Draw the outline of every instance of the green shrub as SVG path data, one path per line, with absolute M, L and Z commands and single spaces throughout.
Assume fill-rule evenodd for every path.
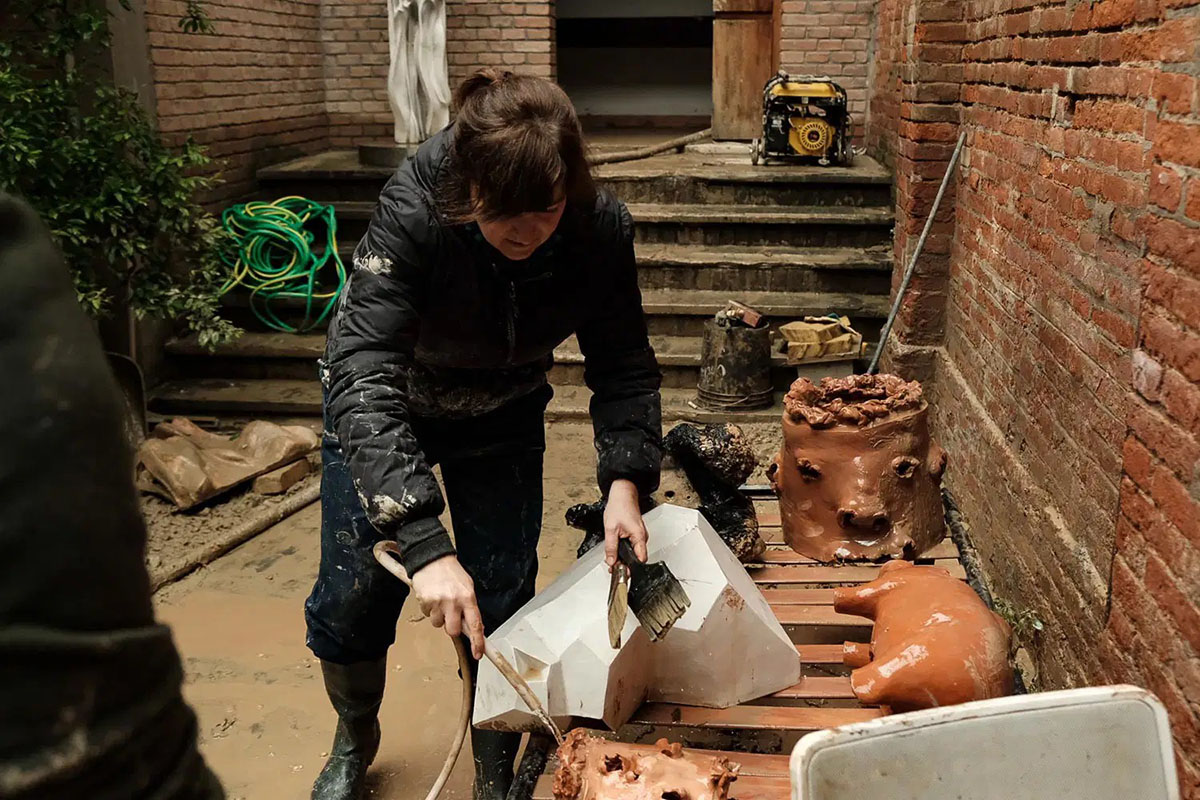
M 82 306 L 96 317 L 126 302 L 135 315 L 180 320 L 208 346 L 236 336 L 238 329 L 218 315 L 219 291 L 226 271 L 219 255 L 229 242 L 217 219 L 198 204 L 196 197 L 215 181 L 199 171 L 211 162 L 192 140 L 175 150 L 166 147 L 132 92 L 114 86 L 103 63 L 109 38 L 109 12 L 97 0 L 9 0 L 8 9 L 20 27 L 6 25 L 0 53 L 0 189 L 24 197 L 41 215 L 66 255 Z M 198 4 L 189 1 L 187 16 L 179 23 L 186 31 L 212 30 Z

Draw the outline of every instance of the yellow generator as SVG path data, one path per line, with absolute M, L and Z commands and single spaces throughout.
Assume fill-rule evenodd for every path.
M 753 163 L 811 161 L 823 165 L 846 165 L 853 159 L 850 144 L 850 116 L 847 106 L 847 94 L 838 84 L 826 77 L 793 78 L 781 71 L 767 82 L 763 92 L 763 138 L 754 140 L 752 152 Z

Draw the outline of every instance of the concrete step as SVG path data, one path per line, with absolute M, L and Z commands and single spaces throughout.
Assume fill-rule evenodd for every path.
M 321 387 L 315 376 L 309 380 L 287 379 L 180 379 L 161 384 L 150 393 L 149 409 L 158 414 L 234 415 L 264 418 L 320 415 L 321 411 Z M 725 421 L 776 423 L 782 416 L 782 392 L 776 393 L 775 404 L 767 409 L 745 412 L 716 412 L 693 408 L 688 404 L 695 396 L 695 389 L 669 388 L 662 391 L 664 421 L 686 421 L 708 423 Z M 555 386 L 555 395 L 547 412 L 549 420 L 590 420 L 588 406 L 591 392 L 580 386 Z
M 635 223 L 635 236 L 639 242 L 715 245 L 815 247 L 881 247 L 890 243 L 893 218 L 891 210 L 885 207 L 813 206 L 787 206 L 781 205 L 747 206 L 727 204 L 685 204 L 635 203 L 628 206 Z
M 813 206 L 710 204 L 630 203 L 628 207 L 635 222 L 635 235 L 638 242 L 748 246 L 781 245 L 795 247 L 880 247 L 890 244 L 893 218 L 890 208 L 879 206 Z M 357 241 L 365 232 L 375 206 L 373 201 L 334 201 L 339 239 L 345 242 Z
M 729 300 L 736 299 L 757 309 L 770 318 L 773 325 L 789 322 L 810 315 L 837 314 L 849 316 L 856 327 L 868 340 L 876 338 L 888 310 L 888 296 L 884 294 L 866 294 L 839 292 L 815 292 L 751 291 L 708 289 L 663 288 L 643 290 L 643 305 L 650 334 L 670 336 L 702 336 L 704 321 L 726 306 Z M 235 291 L 222 298 L 223 314 L 248 330 L 262 329 L 261 325 L 249 310 L 248 294 Z M 277 301 L 276 311 L 281 318 L 293 323 L 303 314 L 303 302 L 287 298 Z
M 627 202 L 825 205 L 890 205 L 891 174 L 867 156 L 859 156 L 853 166 L 778 165 L 756 168 L 746 156 L 690 153 L 601 166 L 594 171 L 598 183 Z M 327 151 L 258 170 L 259 195 L 272 198 L 296 194 L 331 201 L 375 201 L 393 169 L 359 165 L 356 151 Z
M 892 257 L 890 244 L 873 247 L 803 247 L 727 245 L 723 246 L 640 242 L 635 244 L 639 283 L 642 289 L 697 289 L 733 291 L 830 292 L 877 294 L 885 295 L 890 292 Z M 353 252 L 357 242 L 341 238 L 339 252 L 344 265 L 351 269 Z
M 663 378 L 663 387 L 694 390 L 699 380 L 700 372 L 702 340 L 698 337 L 676 336 L 653 336 L 651 340 Z M 584 386 L 585 359 L 573 335 L 554 352 L 555 363 L 549 374 L 551 382 L 556 386 Z M 783 353 L 772 355 L 772 375 L 775 388 L 785 391 L 796 378 L 796 369 L 787 365 Z
M 325 337 L 323 333 L 297 334 L 246 331 L 238 340 L 210 349 L 200 345 L 195 336 L 170 339 L 165 346 L 174 374 L 193 379 L 261 379 L 312 380 L 317 374 L 316 361 L 324 351 Z M 664 387 L 694 389 L 699 379 L 701 355 L 701 341 L 698 337 L 654 336 L 651 341 L 663 374 Z M 584 357 L 573 335 L 554 352 L 555 364 L 548 375 L 555 386 L 584 385 Z M 796 368 L 787 366 L 783 354 L 774 354 L 772 372 L 776 388 L 785 389 L 796 377 Z

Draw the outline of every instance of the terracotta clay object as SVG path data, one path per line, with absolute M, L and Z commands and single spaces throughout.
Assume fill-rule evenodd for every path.
M 661 738 L 652 746 L 609 741 L 593 735 L 585 729 L 572 730 L 558 751 L 559 767 L 554 777 L 553 792 L 555 800 L 718 800 L 727 800 L 730 785 L 737 777 L 739 765 L 721 757 L 700 757 L 684 751 L 679 744 Z
M 857 375 L 839 379 L 825 378 L 817 386 L 805 377 L 795 382 L 785 398 L 782 447 L 767 472 L 779 500 L 783 534 L 788 545 L 801 554 L 822 561 L 915 557 L 942 540 L 946 534 L 939 486 L 946 464 L 946 453 L 929 438 L 927 406 L 919 383 L 890 375 Z
M 1013 676 L 1008 657 L 1011 635 L 1009 625 L 988 607 L 968 585 L 940 567 L 918 566 L 899 560 L 883 565 L 878 578 L 866 584 L 835 589 L 834 610 L 875 620 L 871 644 L 846 642 L 844 664 L 856 668 L 851 674 L 851 688 L 863 704 L 888 706 L 900 712 L 999 697 L 1012 692 Z

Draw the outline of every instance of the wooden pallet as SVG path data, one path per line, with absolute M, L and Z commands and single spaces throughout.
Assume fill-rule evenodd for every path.
M 777 506 L 773 501 L 757 501 L 761 532 L 768 545 L 761 564 L 746 567 L 796 646 L 802 662 L 804 677 L 795 685 L 766 697 L 726 709 L 702 708 L 663 703 L 646 703 L 634 714 L 628 725 L 644 727 L 623 729 L 617 735 L 627 740 L 632 733 L 644 735 L 645 725 L 672 738 L 683 738 L 688 731 L 767 733 L 801 735 L 823 729 L 878 718 L 885 712 L 861 705 L 851 690 L 849 678 L 841 664 L 844 641 L 869 641 L 872 623 L 864 618 L 836 613 L 833 608 L 834 587 L 866 583 L 878 575 L 879 565 L 822 565 L 798 554 L 783 545 Z M 731 795 L 738 800 L 787 800 L 790 796 L 787 755 L 721 750 L 693 750 L 698 753 L 724 756 L 742 765 L 740 776 L 731 788 Z M 947 539 L 924 554 L 919 563 L 937 564 L 963 580 L 965 576 L 954 544 Z M 535 800 L 550 800 L 552 779 L 549 774 L 540 781 L 534 794 Z M 747 738 L 752 748 L 756 740 Z

